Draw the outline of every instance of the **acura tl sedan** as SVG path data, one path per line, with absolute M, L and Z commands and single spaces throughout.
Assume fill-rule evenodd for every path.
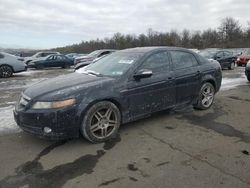
M 17 123 L 25 132 L 42 137 L 53 139 L 63 139 L 75 137 L 82 135 L 88 140 L 93 143 L 103 142 L 114 137 L 117 133 L 120 125 L 129 122 L 150 116 L 153 113 L 167 109 L 171 109 L 187 105 L 192 105 L 197 109 L 204 110 L 209 108 L 214 101 L 215 93 L 219 91 L 222 77 L 221 68 L 218 62 L 211 63 L 210 61 L 191 51 L 182 48 L 168 47 L 142 47 L 122 50 L 111 54 L 88 66 L 80 69 L 76 72 L 38 83 L 30 87 L 23 92 L 14 110 L 14 116 Z

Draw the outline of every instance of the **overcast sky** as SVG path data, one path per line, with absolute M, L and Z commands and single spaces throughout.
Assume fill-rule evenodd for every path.
M 118 32 L 125 34 L 133 34 L 146 33 L 148 28 L 158 31 L 169 31 L 173 29 L 180 31 L 185 28 L 194 31 L 217 27 L 223 17 L 233 17 L 239 20 L 242 25 L 246 26 L 250 19 L 249 14 L 250 0 L 0 0 L 0 46 L 11 47 L 48 48 L 63 46 L 80 42 L 83 40 L 87 40 L 99 38 L 109 37 Z

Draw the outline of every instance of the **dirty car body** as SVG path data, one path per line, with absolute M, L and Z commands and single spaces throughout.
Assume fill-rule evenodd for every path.
M 153 113 L 163 110 L 196 103 L 202 84 L 207 82 L 212 84 L 216 92 L 219 91 L 221 83 L 221 69 L 219 63 L 212 63 L 195 53 L 182 48 L 166 47 L 145 47 L 128 49 L 116 52 L 102 59 L 95 63 L 81 69 L 76 72 L 38 83 L 25 90 L 17 103 L 14 113 L 15 119 L 18 125 L 26 132 L 42 137 L 54 139 L 61 139 L 80 136 L 79 134 L 83 119 L 86 115 L 91 106 L 101 101 L 108 101 L 115 105 L 120 111 L 122 124 L 140 119 L 149 116 Z M 34 108 L 39 102 L 46 102 L 42 105 L 61 101 L 67 101 L 68 106 L 56 108 Z M 179 57 L 184 57 L 181 61 Z

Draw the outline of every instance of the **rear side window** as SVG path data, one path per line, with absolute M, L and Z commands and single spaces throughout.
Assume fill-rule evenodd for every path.
M 0 59 L 4 58 L 4 55 L 0 53 Z
M 170 62 L 168 54 L 168 52 L 161 52 L 154 54 L 147 58 L 140 68 L 141 69 L 148 69 L 153 71 L 154 72 L 162 72 L 166 71 L 170 69 Z
M 198 63 L 195 57 L 191 54 L 187 52 L 177 51 L 170 51 L 171 56 L 173 64 L 173 66 L 175 70 L 180 69 L 189 68 L 187 67 L 197 66 L 198 64 Z
M 224 55 L 225 57 L 229 57 L 233 55 L 231 52 L 225 51 L 224 50 Z

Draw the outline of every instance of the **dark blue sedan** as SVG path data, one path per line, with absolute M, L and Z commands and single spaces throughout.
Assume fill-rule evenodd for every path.
M 73 61 L 71 59 L 64 55 L 52 55 L 39 59 L 35 60 L 28 63 L 28 67 L 31 68 L 35 68 L 40 69 L 48 67 L 54 67 L 69 68 L 72 64 L 73 66 Z

